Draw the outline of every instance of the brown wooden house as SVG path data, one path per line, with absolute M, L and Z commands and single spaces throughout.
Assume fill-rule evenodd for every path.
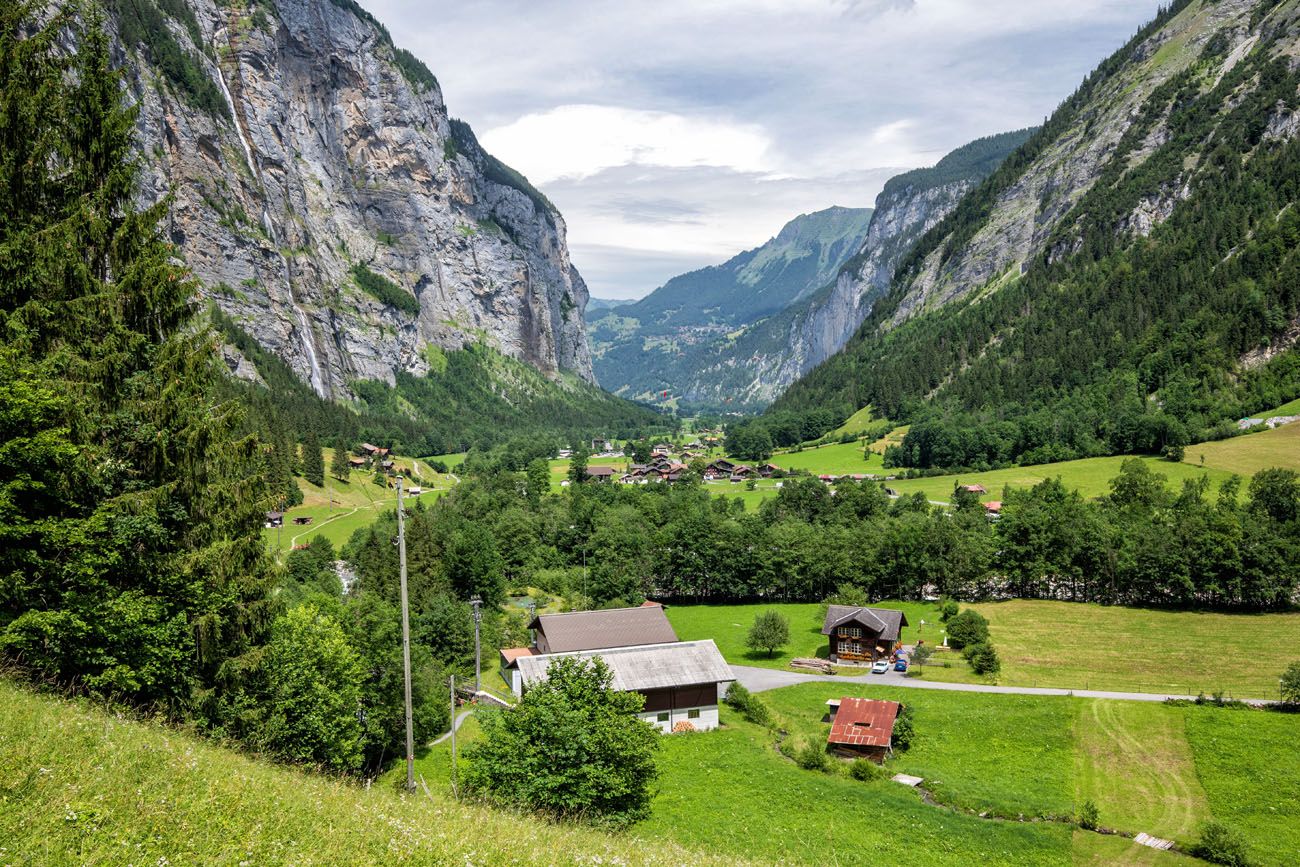
M 905 615 L 899 610 L 837 605 L 829 605 L 822 632 L 829 639 L 829 658 L 831 662 L 873 662 L 878 659 L 889 657 L 899 641 L 902 626 L 909 625 Z

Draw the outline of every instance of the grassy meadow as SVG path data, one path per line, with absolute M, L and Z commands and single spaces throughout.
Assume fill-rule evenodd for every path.
M 825 615 L 822 603 L 774 603 L 768 604 L 714 605 L 668 605 L 665 613 L 681 640 L 713 639 L 729 663 L 774 668 L 785 668 L 791 659 L 798 657 L 826 657 L 828 653 L 828 639 L 820 633 Z M 776 610 L 786 618 L 790 627 L 790 642 L 773 656 L 750 650 L 746 645 L 746 637 L 756 615 L 769 610 Z M 901 635 L 906 643 L 914 643 L 918 637 L 929 637 L 932 642 L 937 636 L 938 609 L 934 604 L 917 602 L 881 601 L 875 607 L 903 610 L 909 623 Z
M 1246 476 L 1250 476 L 1261 470 L 1273 467 L 1300 469 L 1300 421 L 1270 429 L 1244 434 L 1229 439 L 1192 445 L 1185 449 L 1184 464 L 1196 466 L 1203 461 L 1205 466 Z M 1289 405 L 1292 414 L 1300 414 L 1300 400 L 1296 406 Z
M 1003 665 L 997 683 L 1007 685 L 1187 694 L 1223 692 L 1234 697 L 1276 699 L 1279 679 L 1288 664 L 1300 659 L 1300 612 L 1249 614 L 1160 610 L 1037 600 L 1012 600 L 971 605 L 989 620 L 991 635 Z M 963 679 L 968 670 L 956 664 L 950 669 L 926 666 L 924 676 L 931 680 Z
M 661 838 L 647 847 L 639 830 L 619 837 L 456 802 L 434 785 L 431 796 L 402 794 L 386 782 L 369 787 L 264 762 L 196 737 L 147 722 L 135 722 L 77 703 L 37 695 L 0 679 L 0 862 L 17 865 L 166 864 L 428 865 L 435 864 L 613 864 L 735 864 L 742 858 L 689 851 Z

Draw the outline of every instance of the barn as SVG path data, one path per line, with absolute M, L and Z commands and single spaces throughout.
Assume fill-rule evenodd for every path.
M 836 702 L 830 701 L 831 730 L 828 736 L 828 749 L 839 755 L 849 757 L 865 757 L 882 764 L 891 753 L 894 723 L 902 706 L 897 702 L 850 697 L 845 697 Z

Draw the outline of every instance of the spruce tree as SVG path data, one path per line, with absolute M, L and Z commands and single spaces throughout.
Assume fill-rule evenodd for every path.
M 310 483 L 318 487 L 324 487 L 324 467 L 323 454 L 318 438 L 314 431 L 309 431 L 302 444 L 301 451 L 302 457 L 300 463 L 303 476 Z
M 194 286 L 159 229 L 168 201 L 140 209 L 134 203 L 139 170 L 131 149 L 135 112 L 123 105 L 122 75 L 112 67 L 99 7 L 60 5 L 51 16 L 40 0 L 0 4 L 0 384 L 0 653 L 41 677 L 180 711 L 195 710 L 216 724 L 230 717 L 244 673 L 256 670 L 254 651 L 271 616 L 270 571 L 258 529 L 270 499 L 261 472 L 261 450 L 252 438 L 237 438 L 239 410 L 214 396 L 222 373 L 214 338 L 193 321 Z
M 349 451 L 341 442 L 335 445 L 332 456 L 330 466 L 330 474 L 340 481 L 347 482 L 350 474 Z

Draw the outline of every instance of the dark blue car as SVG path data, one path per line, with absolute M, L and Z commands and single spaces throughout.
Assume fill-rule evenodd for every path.
M 907 657 L 899 656 L 894 666 L 894 670 L 900 672 L 906 672 L 908 667 Z

